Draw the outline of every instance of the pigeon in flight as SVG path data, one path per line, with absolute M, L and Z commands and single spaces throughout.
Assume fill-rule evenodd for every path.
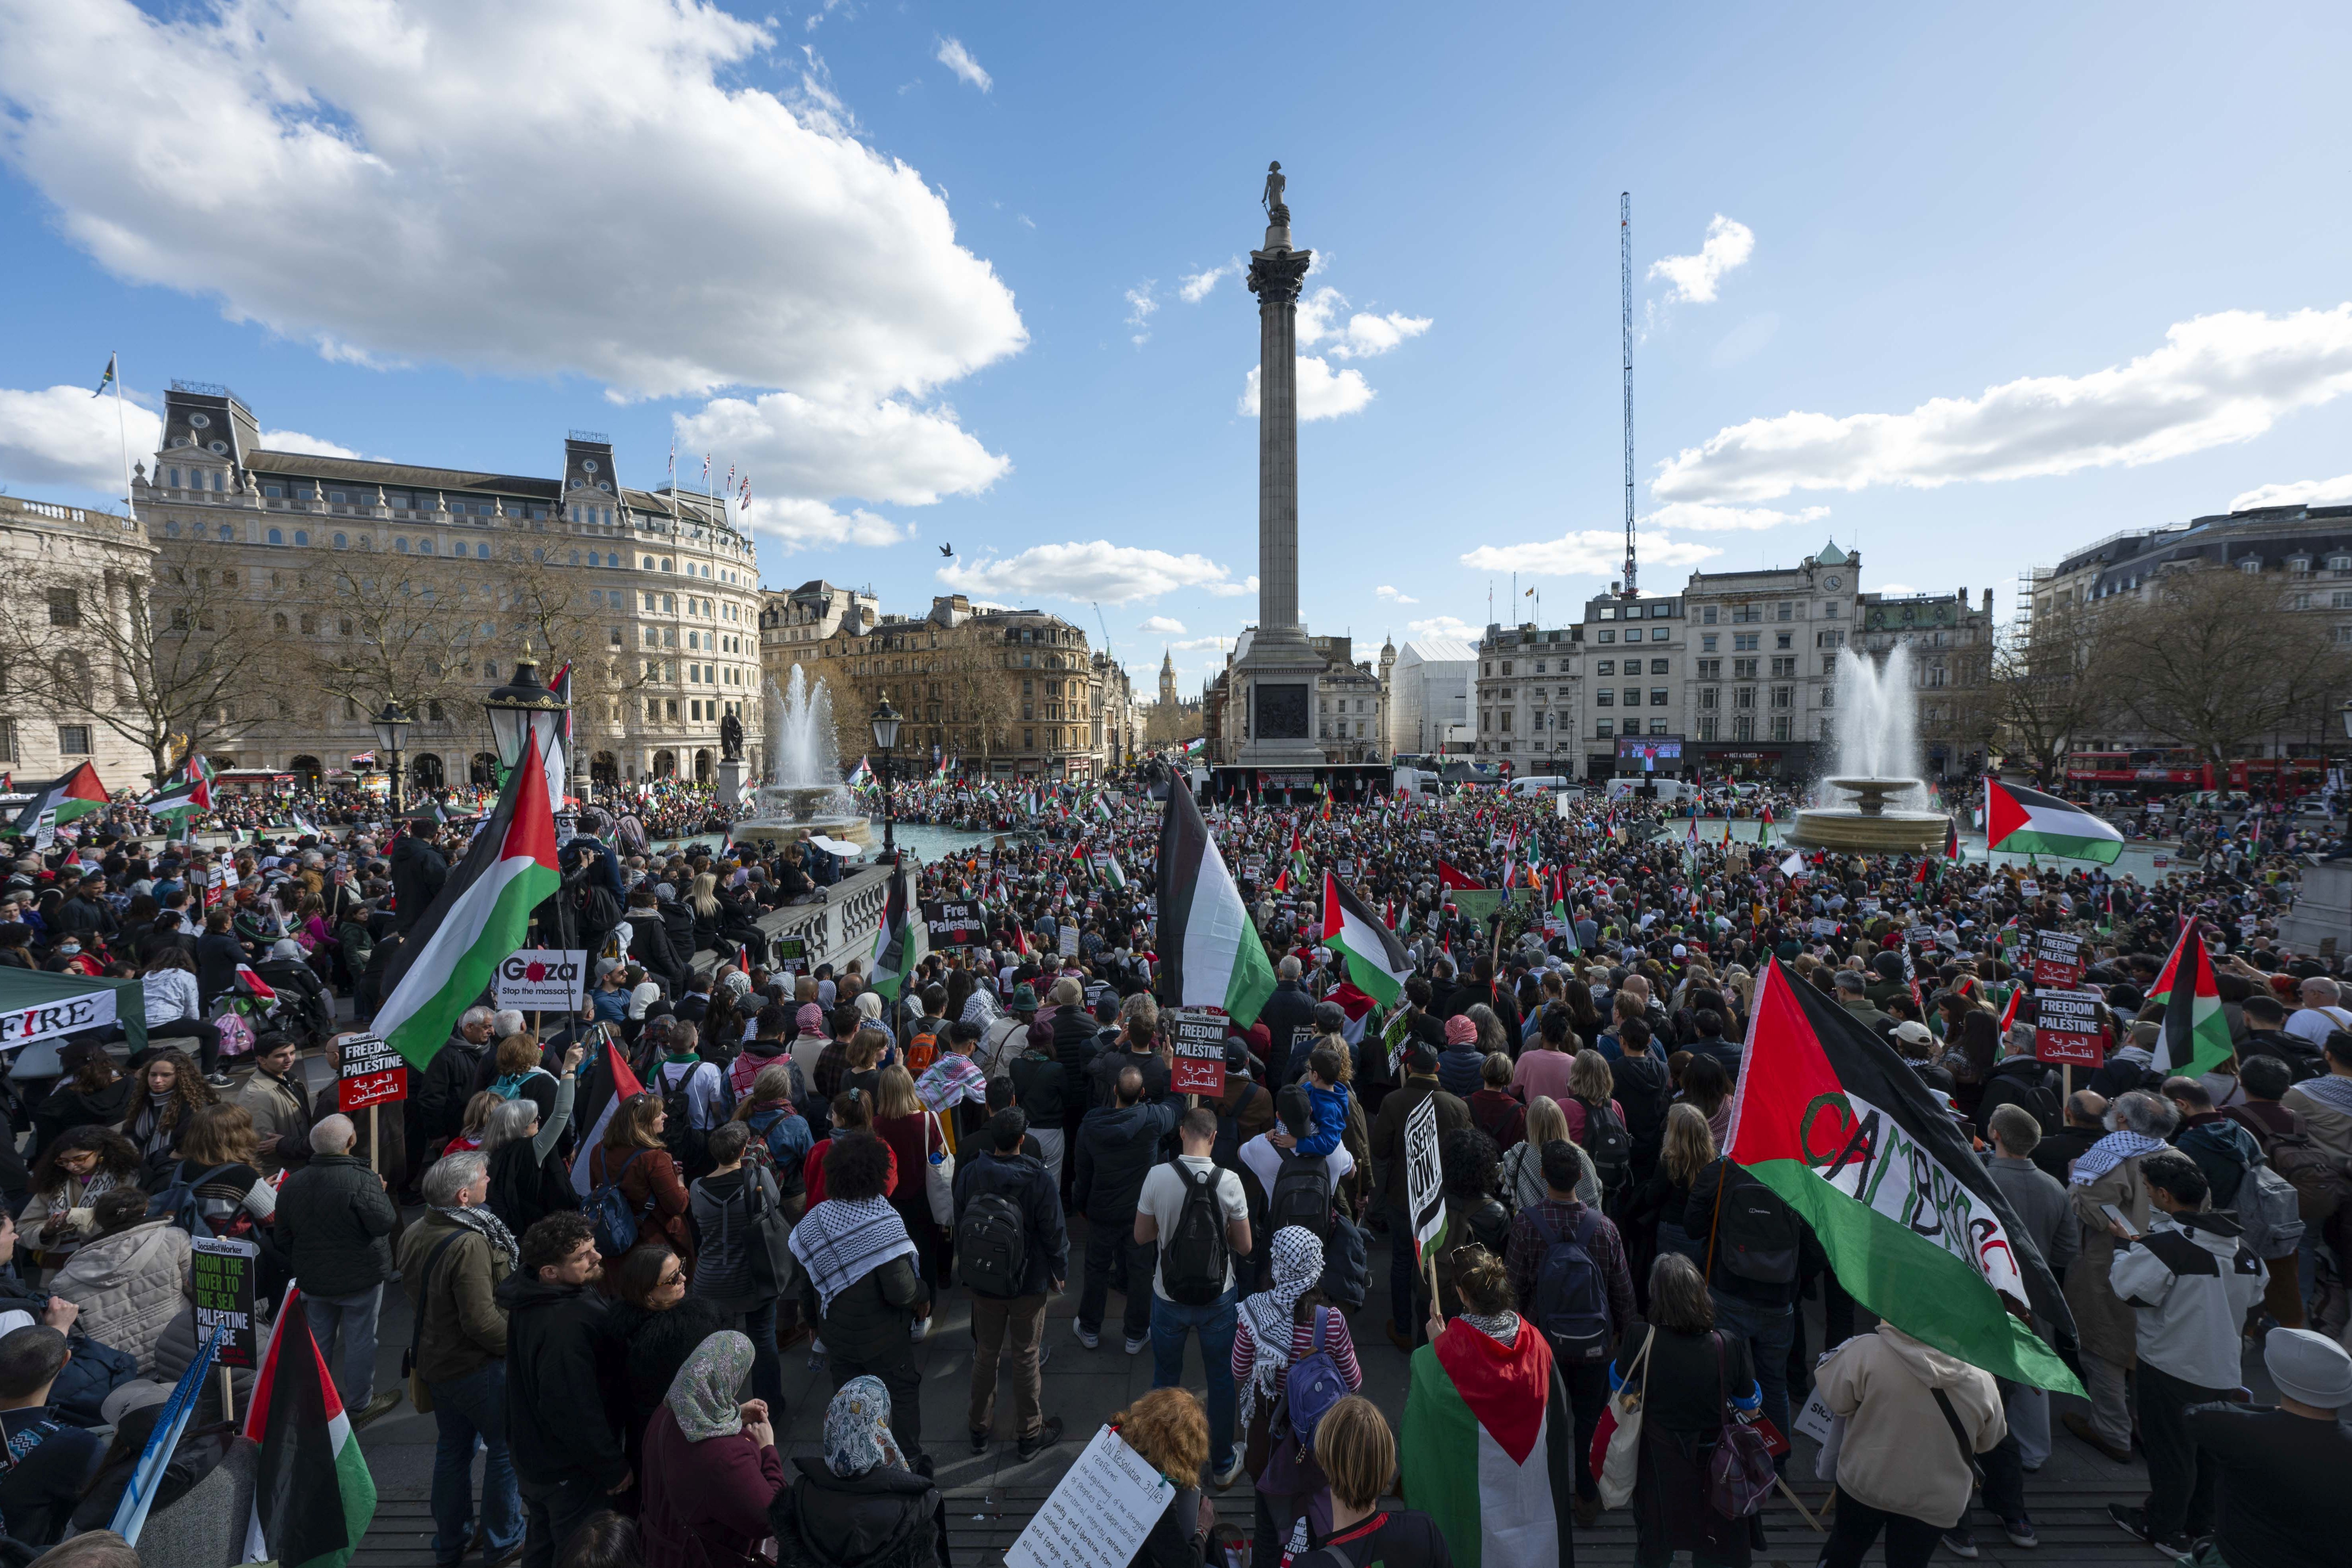
M 954 553 L 951 543 L 942 543 L 940 547 L 940 552 L 944 557 L 952 557 Z

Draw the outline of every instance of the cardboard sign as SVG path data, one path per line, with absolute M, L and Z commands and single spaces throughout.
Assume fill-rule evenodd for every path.
M 568 812 L 557 812 L 551 815 L 559 849 L 567 846 L 578 836 L 578 814 Z
M 1414 1237 L 1417 1258 L 1438 1233 L 1444 1222 L 1439 1141 L 1433 1097 L 1424 1097 L 1409 1116 L 1405 1131 L 1405 1154 L 1408 1181 L 1408 1207 L 1414 1219 Z
M 1060 954 L 1066 958 L 1076 955 L 1078 949 L 1080 933 L 1075 923 L 1066 922 L 1059 927 L 1058 943 Z
M 199 1343 L 216 1327 L 227 1328 L 217 1352 L 219 1364 L 247 1369 L 257 1365 L 257 1295 L 258 1245 L 245 1239 L 202 1237 L 192 1238 L 190 1265 L 194 1318 Z
M 2083 958 L 2083 939 L 2079 934 L 2040 930 L 2033 938 L 2032 982 L 2036 988 L 2068 990 L 2080 986 L 2085 967 Z
M 2035 990 L 2034 994 L 2037 1061 L 2097 1067 L 2101 1062 L 2100 1031 L 2095 1010 L 2102 998 L 2095 990 Z
M 1106 1424 L 1066 1473 L 1004 1557 L 1005 1568 L 1124 1568 L 1176 1496 L 1176 1489 Z
M 926 901 L 922 906 L 930 949 L 976 946 L 984 939 L 985 926 L 981 905 L 976 902 Z
M 1410 1037 L 1410 1016 L 1407 1008 L 1399 1005 L 1383 1028 L 1381 1038 L 1388 1058 L 1391 1081 L 1401 1081 L 1402 1058 Z
M 2020 881 L 2018 888 L 2020 895 L 2027 899 L 2040 898 L 2042 889 L 2037 880 L 2024 879 Z
M 343 1038 L 337 1089 L 337 1109 L 348 1114 L 375 1105 L 399 1101 L 407 1098 L 406 1064 L 378 1035 L 360 1034 Z
M 519 949 L 499 963 L 495 972 L 494 993 L 498 1008 L 525 1011 L 576 1012 L 582 1004 L 588 954 L 583 950 Z
M 1225 1087 L 1224 1042 L 1226 1035 L 1226 1016 L 1221 1008 L 1188 1008 L 1178 1011 L 1172 1040 L 1173 1062 L 1170 1078 L 1172 1092 L 1221 1097 Z
M 1798 1433 L 1811 1438 L 1818 1444 L 1826 1442 L 1832 1429 L 1835 1417 L 1816 1386 L 1792 1424 Z

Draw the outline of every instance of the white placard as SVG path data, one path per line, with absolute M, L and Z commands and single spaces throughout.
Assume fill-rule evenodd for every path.
M 1405 1156 L 1407 1164 L 1409 1212 L 1414 1216 L 1416 1250 L 1427 1246 L 1444 1224 L 1444 1209 L 1442 1198 L 1442 1170 L 1433 1096 L 1424 1096 L 1409 1115 L 1405 1131 Z
M 82 994 L 61 997 L 0 1013 L 0 1050 L 11 1049 L 36 1041 L 83 1031 L 110 1027 L 118 1019 L 115 988 L 107 985 Z
M 1075 1462 L 1004 1556 L 1005 1568 L 1125 1568 L 1176 1494 L 1176 1489 L 1106 1425 Z
M 1817 1385 L 1794 1421 L 1795 1431 L 1811 1437 L 1817 1443 L 1826 1442 L 1832 1430 L 1834 1418 Z
M 499 963 L 495 972 L 495 1004 L 501 1009 L 570 1012 L 581 1006 L 587 955 L 584 950 L 520 949 Z
M 33 844 L 36 852 L 45 851 L 54 846 L 57 838 L 57 814 L 55 808 L 46 808 L 37 816 Z
M 1075 956 L 1078 951 L 1080 933 L 1076 924 L 1066 921 L 1059 926 L 1058 941 L 1060 952 L 1064 957 Z

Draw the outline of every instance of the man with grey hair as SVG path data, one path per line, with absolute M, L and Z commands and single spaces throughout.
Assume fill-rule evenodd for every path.
M 401 1396 L 397 1388 L 378 1396 L 373 1392 L 377 1331 L 383 1284 L 392 1271 L 389 1237 L 399 1217 L 383 1178 L 350 1152 L 357 1133 L 350 1117 L 338 1113 L 322 1118 L 310 1131 L 311 1161 L 285 1180 L 273 1220 L 278 1239 L 288 1253 L 312 1335 L 334 1372 L 338 1389 L 356 1428 L 388 1412 Z M 339 1334 L 343 1345 L 339 1365 L 332 1350 Z
M 2105 1111 L 2107 1132 L 2074 1161 L 2068 1193 L 2078 1230 L 2079 1260 L 2067 1273 L 2063 1289 L 2077 1327 L 2084 1384 L 2093 1407 L 2089 1416 L 2068 1411 L 2063 1419 L 2067 1428 L 2092 1447 L 2118 1463 L 2130 1463 L 2132 1425 L 2124 1376 L 2137 1356 L 2137 1322 L 2132 1307 L 2111 1289 L 2109 1279 L 2117 1238 L 2105 1208 L 2120 1211 L 2131 1234 L 2147 1234 L 2152 1205 L 2141 1167 L 2144 1157 L 2160 1149 L 2178 1121 L 2172 1107 L 2158 1095 L 2133 1089 L 2116 1097 Z
M 492 1043 L 515 1031 L 499 1029 L 499 1016 L 487 1006 L 471 1006 L 460 1016 L 455 1031 L 422 1073 L 417 1075 L 413 1097 L 423 1151 L 429 1154 L 446 1143 L 462 1129 L 465 1110 L 492 1058 Z
M 1262 1006 L 1258 1021 L 1269 1031 L 1267 1065 L 1270 1079 L 1278 1079 L 1285 1065 L 1290 1060 L 1295 1045 L 1314 1039 L 1313 1016 L 1314 1000 L 1302 982 L 1300 962 L 1294 956 L 1284 956 L 1276 966 L 1277 986 Z
M 2079 1237 L 2065 1186 L 2034 1163 L 2031 1156 L 2043 1137 L 2039 1121 L 2020 1103 L 1996 1105 L 1987 1120 L 1992 1148 L 1985 1159 L 1989 1175 L 2017 1215 L 2023 1236 L 2032 1241 L 2054 1276 L 2063 1279 L 2078 1249 Z M 2025 1470 L 2037 1472 L 2052 1452 L 2046 1391 L 2002 1381 L 2001 1387 L 2011 1431 L 2017 1440 L 2020 1458 Z
M 485 1205 L 488 1185 L 488 1160 L 478 1152 L 446 1155 L 427 1170 L 420 1184 L 430 1210 L 404 1237 L 399 1250 L 402 1280 L 417 1318 L 415 1373 L 429 1393 L 437 1432 L 431 1500 L 436 1561 L 455 1563 L 465 1556 L 476 1534 L 470 1465 L 478 1438 L 486 1453 L 478 1523 L 488 1563 L 499 1563 L 520 1550 L 526 1524 L 505 1429 L 507 1317 L 494 1292 L 518 1265 L 517 1239 Z

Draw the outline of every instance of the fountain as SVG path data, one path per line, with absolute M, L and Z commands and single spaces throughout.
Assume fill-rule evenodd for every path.
M 842 781 L 835 743 L 831 693 L 822 681 L 811 683 L 796 664 L 782 690 L 770 679 L 765 689 L 765 730 L 770 741 L 763 780 L 753 791 L 754 814 L 734 824 L 733 837 L 782 843 L 815 834 L 865 847 L 872 842 L 869 820 L 856 811 Z
M 1867 854 L 1920 854 L 1942 849 L 1949 819 L 1942 813 L 1890 808 L 1887 798 L 1922 790 L 1910 649 L 1898 644 L 1881 667 L 1849 647 L 1840 651 L 1835 672 L 1839 706 L 1833 731 L 1835 771 L 1822 779 L 1824 803 L 1799 810 L 1787 838 L 1793 846 Z M 1827 804 L 1839 798 L 1826 791 L 1841 791 L 1857 797 L 1849 804 Z

